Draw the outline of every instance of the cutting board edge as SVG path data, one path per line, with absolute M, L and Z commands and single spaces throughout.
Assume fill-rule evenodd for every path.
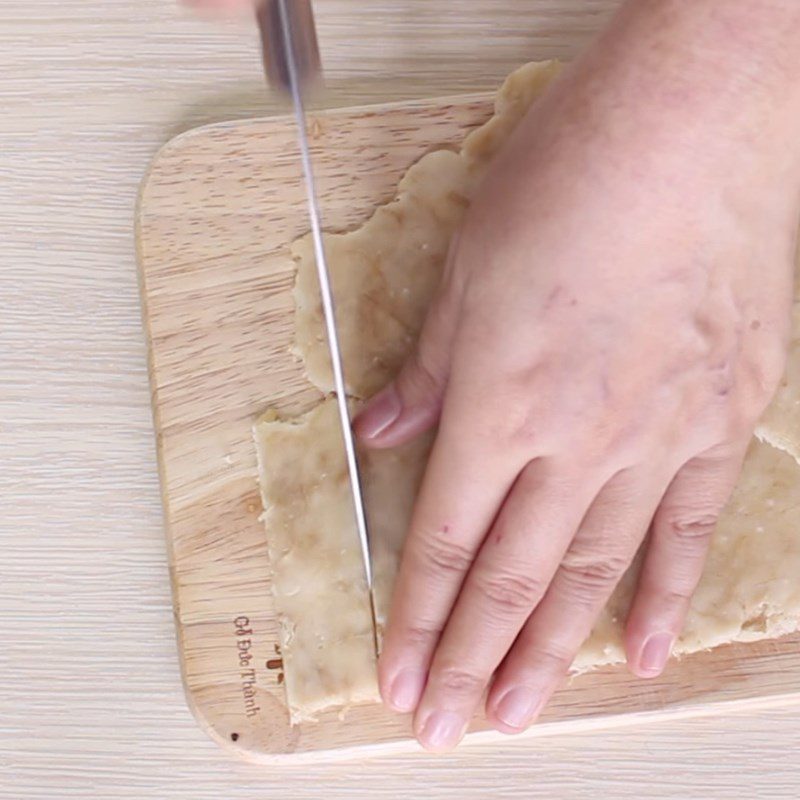
M 553 736 L 613 730 L 642 725 L 702 718 L 728 713 L 741 713 L 800 705 L 800 689 L 791 692 L 703 703 L 668 706 L 650 711 L 600 714 L 592 717 L 562 719 L 542 722 L 514 736 L 514 741 L 525 741 Z M 216 744 L 240 761 L 261 766 L 282 766 L 342 762 L 364 758 L 373 758 L 425 751 L 413 737 L 384 742 L 362 744 L 338 748 L 308 750 L 297 752 L 256 752 L 240 747 L 218 732 L 197 707 L 190 689 L 184 682 L 187 704 L 199 725 Z M 459 748 L 485 745 L 508 741 L 507 735 L 492 729 L 468 732 Z

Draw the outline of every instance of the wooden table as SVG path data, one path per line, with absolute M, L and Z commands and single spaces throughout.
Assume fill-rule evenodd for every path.
M 351 764 L 266 770 L 230 762 L 197 727 L 183 702 L 176 657 L 133 248 L 132 216 L 139 179 L 158 146 L 177 133 L 202 123 L 273 112 L 259 74 L 254 31 L 244 23 L 214 24 L 192 18 L 168 0 L 4 0 L 0 17 L 0 554 L 0 798 L 274 798 L 513 797 L 538 798 L 741 797 L 796 798 L 800 793 L 800 708 L 684 722 L 468 749 L 443 759 L 414 754 Z M 528 58 L 571 57 L 603 23 L 614 0 L 317 0 L 320 31 L 330 82 L 329 105 L 364 103 L 491 88 L 511 67 Z

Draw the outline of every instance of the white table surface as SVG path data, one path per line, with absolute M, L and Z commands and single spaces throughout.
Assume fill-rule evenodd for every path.
M 254 31 L 244 23 L 214 24 L 192 18 L 168 0 L 4 0 L 0 6 L 0 797 L 8 800 L 78 798 L 483 798 L 799 798 L 800 790 L 800 707 L 612 731 L 466 748 L 452 756 L 435 758 L 416 753 L 349 764 L 262 769 L 230 761 L 197 727 L 183 701 L 172 620 L 135 266 L 132 220 L 138 182 L 156 149 L 173 135 L 197 124 L 270 112 L 258 69 Z M 490 88 L 515 65 L 527 59 L 573 55 L 600 26 L 615 0 L 316 0 L 330 87 L 329 105 L 344 105 Z

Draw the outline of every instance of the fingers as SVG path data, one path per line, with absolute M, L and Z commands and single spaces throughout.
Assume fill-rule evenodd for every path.
M 716 449 L 690 461 L 681 469 L 669 487 L 654 518 L 651 537 L 639 581 L 637 592 L 626 624 L 626 647 L 628 663 L 632 672 L 641 677 L 655 677 L 663 671 L 675 640 L 683 627 L 692 596 L 701 577 L 709 545 L 720 513 L 727 502 L 738 478 L 747 446 L 747 442 Z
M 666 482 L 656 483 L 642 471 L 624 470 L 609 481 L 592 504 L 559 567 L 543 599 L 532 615 L 497 673 L 486 704 L 487 716 L 497 729 L 509 733 L 519 732 L 531 724 L 565 676 L 580 647 L 588 636 L 597 617 L 633 558 L 645 534 Z
M 497 512 L 524 464 L 478 431 L 479 414 L 462 409 L 451 412 L 453 404 L 450 399 L 432 452 L 412 520 L 394 593 L 391 616 L 384 639 L 379 671 L 382 696 L 388 705 L 398 711 L 407 712 L 415 708 L 424 687 L 430 660 L 468 570 Z
M 532 611 L 544 594 L 597 487 L 588 490 L 586 482 L 575 476 L 552 475 L 546 459 L 528 464 L 515 483 L 464 584 L 430 669 L 427 685 L 414 720 L 415 733 L 426 748 L 436 750 L 453 747 L 461 737 L 492 675 Z
M 377 448 L 391 448 L 410 441 L 435 425 L 439 418 L 450 369 L 450 355 L 458 318 L 459 295 L 447 285 L 448 266 L 443 289 L 429 310 L 416 347 L 396 379 L 369 401 L 354 422 L 354 430 L 365 445 Z M 452 260 L 456 248 L 452 245 L 448 265 Z

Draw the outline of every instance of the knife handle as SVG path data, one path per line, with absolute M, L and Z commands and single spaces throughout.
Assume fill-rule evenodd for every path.
M 264 67 L 270 85 L 285 93 L 290 93 L 288 61 L 290 55 L 287 51 L 283 26 L 283 15 L 286 14 L 292 49 L 294 56 L 300 88 L 304 92 L 319 82 L 321 75 L 321 61 L 311 0 L 263 0 L 258 5 L 256 11 L 262 46 Z

